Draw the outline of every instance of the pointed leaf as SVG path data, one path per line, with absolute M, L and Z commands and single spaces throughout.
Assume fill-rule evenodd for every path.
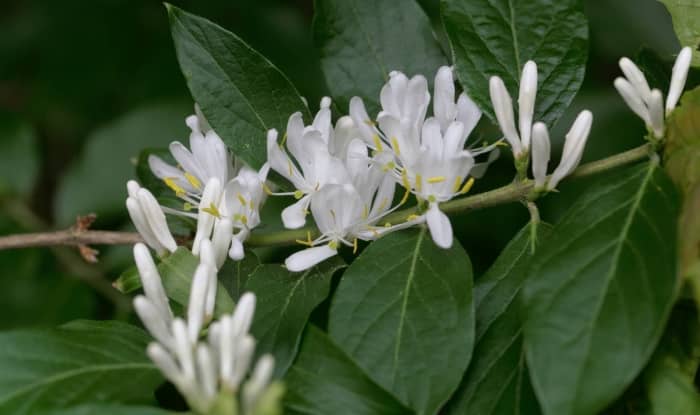
M 675 31 L 682 46 L 688 46 L 697 52 L 700 48 L 700 28 L 698 24 L 700 20 L 700 4 L 693 0 L 660 0 L 667 8 L 672 18 Z M 700 54 L 696 53 L 693 56 L 693 66 L 700 67 Z
M 531 232 L 531 225 L 527 225 L 511 240 L 485 275 L 477 280 L 474 287 L 474 297 L 476 312 L 475 346 L 472 361 L 459 388 L 450 402 L 447 414 L 476 414 L 489 415 L 514 414 L 532 415 L 541 413 L 531 385 L 525 364 L 519 303 L 517 297 L 525 281 L 527 268 L 532 257 Z M 549 233 L 550 225 L 540 224 L 536 229 L 537 244 L 541 243 Z
M 439 67 L 446 64 L 446 60 L 432 31 L 429 19 L 415 1 L 375 0 L 315 0 L 314 41 L 321 51 L 321 61 L 327 84 L 341 111 L 347 112 L 350 97 L 357 96 L 364 98 L 371 116 L 378 110 L 379 92 L 392 70 L 399 70 L 410 76 L 421 74 L 431 80 Z
M 288 368 L 296 355 L 303 330 L 311 313 L 329 294 L 331 279 L 335 272 L 345 266 L 342 260 L 336 257 L 302 273 L 291 273 L 280 265 L 267 264 L 259 266 L 245 282 L 244 291 L 251 291 L 257 295 L 257 305 L 251 332 L 257 341 L 256 354 L 271 353 L 275 358 L 275 374 L 280 377 Z
M 146 333 L 131 325 L 115 322 L 76 321 L 51 330 L 23 330 L 4 332 L 0 337 L 0 413 L 18 415 L 34 413 L 42 408 L 60 408 L 75 405 L 89 400 L 94 401 L 134 403 L 148 403 L 154 401 L 153 392 L 163 379 L 158 370 L 146 357 L 145 350 L 150 338 Z
M 545 413 L 560 415 L 597 413 L 618 397 L 639 373 L 647 362 L 661 335 L 679 287 L 677 264 L 676 231 L 678 212 L 678 198 L 673 186 L 656 162 L 652 161 L 623 171 L 590 188 L 554 228 L 550 237 L 545 240 L 533 260 L 523 293 L 525 318 L 524 331 L 526 356 L 534 388 Z
M 288 117 L 295 112 L 301 111 L 308 117 L 308 110 L 296 89 L 285 75 L 269 61 L 234 34 L 205 19 L 188 13 L 172 5 L 168 5 L 171 29 L 179 63 L 193 97 L 213 128 L 237 156 L 255 168 L 259 168 L 266 160 L 266 133 L 268 129 L 274 128 L 285 131 Z
M 566 109 L 579 89 L 583 80 L 588 52 L 588 27 L 581 0 L 532 0 L 526 1 L 504 0 L 442 0 L 442 14 L 445 27 L 452 49 L 457 74 L 460 82 L 472 99 L 494 120 L 489 91 L 489 77 L 496 75 L 501 77 L 510 93 L 516 106 L 521 73 L 526 62 L 533 59 L 538 65 L 539 82 L 535 120 L 541 120 L 551 127 Z
M 434 244 L 425 228 L 395 232 L 374 242 L 355 260 L 344 274 L 334 296 L 329 319 L 329 332 L 334 341 L 365 370 L 371 378 L 420 414 L 434 414 L 457 387 L 470 359 L 474 336 L 474 316 L 472 298 L 472 274 L 470 259 L 456 240 L 452 249 L 444 250 Z
M 399 403 L 393 397 L 370 380 L 325 334 L 313 326 L 307 329 L 298 357 L 285 378 L 288 390 L 285 395 L 285 414 L 300 414 L 317 415 L 340 414 L 367 415 L 407 415 L 411 413 Z

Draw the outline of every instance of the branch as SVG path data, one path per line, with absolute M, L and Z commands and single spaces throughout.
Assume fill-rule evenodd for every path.
M 52 232 L 42 232 L 11 235 L 0 238 L 0 250 L 9 249 L 33 247 L 62 246 L 101 245 L 128 245 L 143 241 L 138 233 L 126 232 L 98 231 L 89 230 L 85 231 L 78 231 L 72 229 Z

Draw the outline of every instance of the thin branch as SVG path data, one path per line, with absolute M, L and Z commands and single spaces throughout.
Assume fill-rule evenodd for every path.
M 77 231 L 73 229 L 51 232 L 43 232 L 19 234 L 0 237 L 0 250 L 9 249 L 33 247 L 62 246 L 101 245 L 130 245 L 143 241 L 138 233 L 89 230 L 85 231 Z

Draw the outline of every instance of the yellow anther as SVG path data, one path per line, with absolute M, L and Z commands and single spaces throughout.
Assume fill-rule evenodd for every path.
M 183 210 L 187 212 L 187 211 L 191 211 L 193 209 L 193 205 L 191 203 L 187 202 L 186 201 L 183 205 Z
M 328 243 L 328 245 L 331 249 L 336 250 L 338 249 L 338 242 L 334 240 Z
M 184 196 L 186 192 L 185 191 L 184 189 L 175 182 L 176 178 L 171 177 L 167 177 L 163 179 L 163 180 L 166 185 L 167 186 L 176 193 L 177 196 Z
M 188 182 L 196 189 L 200 189 L 202 188 L 201 183 L 195 176 L 185 171 L 184 175 Z
M 403 187 L 410 191 L 411 188 L 409 180 L 405 169 L 404 169 L 401 174 L 402 183 Z
M 407 188 L 399 204 L 402 205 L 407 202 L 408 199 L 411 193 L 409 188 Z
M 383 150 L 383 148 L 381 140 L 379 136 L 380 135 L 374 134 L 373 136 L 373 140 L 377 151 L 380 152 L 384 151 Z
M 356 254 L 358 249 L 358 240 L 356 237 L 353 241 L 353 254 Z
M 407 223 L 408 222 L 415 220 L 419 218 L 419 216 L 415 214 L 410 214 L 406 219 Z
M 288 160 L 288 170 L 289 176 L 292 176 L 293 174 L 293 166 L 291 160 Z
M 294 196 L 296 200 L 301 199 L 304 195 L 303 191 L 299 190 L 297 190 L 294 192 Z
M 241 222 L 245 225 L 247 225 L 248 221 L 247 216 L 245 215 L 241 215 Z
M 384 225 L 385 228 L 390 228 L 392 226 L 390 222 L 386 222 Z
M 264 183 L 263 185 L 263 189 L 266 194 L 268 195 L 272 195 L 273 193 L 267 184 Z
M 452 191 L 454 193 L 460 192 L 459 191 L 459 190 L 462 184 L 462 178 L 459 176 L 458 175 L 455 179 L 454 185 Z
M 284 132 L 282 139 L 280 143 L 280 147 L 283 147 L 286 143 L 287 137 L 287 133 L 285 130 L 285 134 Z
M 416 185 L 415 187 L 417 192 L 421 192 L 422 188 L 422 176 L 418 174 L 417 176 L 416 174 Z
M 239 193 L 238 192 L 237 197 L 238 201 L 244 206 L 248 203 L 247 202 L 245 198 Z
M 387 172 L 394 169 L 396 166 L 396 164 L 392 161 L 390 161 L 383 166 L 382 169 L 383 172 Z
M 464 194 L 468 192 L 472 187 L 475 181 L 473 177 L 466 182 L 460 191 L 460 194 Z
M 440 183 L 446 180 L 447 179 L 443 176 L 436 176 L 432 177 L 427 178 L 427 182 L 432 184 L 436 183 Z
M 309 242 L 305 240 L 300 240 L 299 239 L 295 240 L 296 243 L 307 246 L 312 246 Z
M 302 245 L 309 246 L 313 246 L 313 242 L 311 239 L 311 232 L 309 231 L 307 231 L 307 239 L 305 240 L 296 240 L 296 242 Z
M 400 156 L 400 149 L 399 144 L 397 138 L 392 136 L 390 140 L 395 152 L 397 156 Z
M 221 215 L 217 207 L 212 203 L 211 203 L 209 207 L 204 208 L 201 210 L 207 213 L 208 213 L 217 218 L 219 218 L 222 216 Z

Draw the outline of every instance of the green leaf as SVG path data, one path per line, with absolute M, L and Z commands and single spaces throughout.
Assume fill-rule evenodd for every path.
M 565 111 L 580 87 L 584 77 L 588 45 L 588 30 L 581 0 L 534 0 L 526 1 L 504 0 L 442 0 L 442 12 L 443 20 L 452 49 L 457 76 L 469 95 L 491 119 L 495 119 L 492 109 L 489 92 L 489 77 L 499 75 L 516 103 L 522 69 L 528 60 L 533 60 L 538 64 L 539 80 L 535 120 L 541 120 L 551 127 Z
M 150 338 L 146 333 L 131 325 L 115 322 L 76 321 L 51 330 L 23 330 L 4 332 L 0 336 L 0 413 L 18 415 L 29 414 L 41 408 L 62 408 L 89 401 L 136 403 L 146 403 L 154 401 L 153 392 L 162 381 L 160 373 L 144 354 Z
M 45 410 L 35 413 L 35 415 L 121 415 L 174 415 L 174 413 L 157 408 L 142 406 L 130 406 L 114 404 L 102 404 L 89 403 L 78 406 L 60 409 L 51 409 Z
M 31 127 L 18 121 L 14 117 L 0 113 L 0 194 L 15 193 L 27 196 L 31 191 L 39 171 L 39 157 L 35 133 Z
M 321 52 L 321 60 L 327 84 L 342 111 L 347 111 L 350 98 L 357 95 L 364 99 L 371 115 L 379 109 L 379 92 L 392 70 L 404 71 L 408 76 L 421 74 L 432 80 L 438 68 L 446 64 L 446 60 L 432 31 L 429 19 L 415 1 L 375 0 L 316 0 L 313 30 L 315 42 Z
M 248 280 L 261 265 L 260 260 L 254 252 L 245 250 L 245 258 L 239 261 L 233 261 L 227 260 L 219 272 L 217 277 L 231 297 L 237 299 L 242 295 L 245 289 L 245 285 Z
M 83 153 L 67 171 L 57 191 L 55 209 L 57 220 L 63 227 L 73 224 L 77 215 L 96 213 L 101 217 L 109 216 L 121 218 L 125 216 L 126 182 L 134 176 L 134 167 L 142 149 L 148 146 L 166 146 L 174 139 L 184 140 L 188 135 L 184 120 L 188 111 L 185 106 L 178 104 L 158 104 L 137 109 L 108 125 L 98 130 L 89 137 Z
M 329 294 L 331 279 L 335 272 L 345 266 L 343 261 L 337 257 L 302 273 L 291 273 L 280 265 L 265 264 L 257 267 L 244 284 L 245 290 L 256 294 L 257 298 L 256 310 L 251 332 L 258 342 L 256 349 L 257 354 L 271 353 L 275 358 L 275 374 L 280 377 L 289 368 L 297 352 L 303 330 L 311 313 Z
M 367 415 L 402 415 L 411 413 L 389 394 L 374 383 L 328 338 L 326 334 L 310 325 L 305 334 L 298 357 L 286 376 L 285 381 L 288 389 L 285 395 L 285 414 L 298 414 L 319 415 L 338 414 Z
M 302 111 L 308 118 L 309 112 L 296 89 L 280 70 L 236 35 L 205 19 L 188 13 L 172 5 L 167 5 L 173 38 L 179 63 L 193 97 L 213 128 L 237 156 L 257 169 L 266 161 L 266 133 L 271 127 L 285 132 L 288 117 L 295 112 Z
M 649 368 L 645 371 L 644 380 L 649 400 L 653 409 L 653 415 L 694 415 L 700 413 L 700 393 L 694 384 L 694 380 L 700 364 L 700 323 L 697 310 L 692 304 L 682 303 L 675 308 L 670 320 L 669 326 Z
M 524 332 L 526 357 L 534 388 L 545 413 L 560 415 L 597 413 L 620 395 L 646 364 L 660 337 L 679 288 L 676 241 L 678 198 L 673 186 L 656 162 L 652 161 L 622 171 L 586 191 L 556 226 L 540 247 L 532 263 L 523 292 Z
M 484 415 L 519 414 L 528 415 L 541 413 L 525 367 L 520 310 L 520 306 L 517 297 L 525 281 L 528 266 L 532 257 L 531 248 L 532 225 L 527 225 L 508 244 L 485 275 L 477 280 L 474 287 L 474 297 L 476 312 L 475 346 L 472 361 L 459 388 L 449 404 L 446 414 L 479 414 Z M 536 229 L 537 243 L 541 243 L 550 232 L 551 226 L 541 223 Z
M 700 25 L 697 24 L 700 19 L 700 5 L 694 0 L 660 0 L 666 7 L 671 15 L 675 31 L 682 46 L 690 46 L 696 53 L 693 54 L 692 66 L 700 67 L 700 56 L 697 52 L 700 48 Z
M 162 259 L 157 266 L 164 287 L 169 298 L 185 308 L 188 303 L 192 279 L 199 262 L 199 258 L 195 256 L 187 249 L 179 246 L 176 251 Z M 113 285 L 123 293 L 130 293 L 141 288 L 141 281 L 137 269 L 133 267 L 123 273 Z M 223 285 L 219 282 L 216 295 L 215 316 L 219 316 L 226 313 L 230 313 L 234 308 L 235 304 Z
M 366 371 L 371 378 L 420 414 L 434 414 L 456 389 L 469 362 L 474 341 L 474 314 L 472 298 L 472 270 L 469 258 L 457 241 L 450 250 L 442 250 L 434 244 L 425 228 L 393 233 L 373 242 L 350 266 L 343 276 L 334 296 L 329 318 L 329 332 L 334 341 Z

